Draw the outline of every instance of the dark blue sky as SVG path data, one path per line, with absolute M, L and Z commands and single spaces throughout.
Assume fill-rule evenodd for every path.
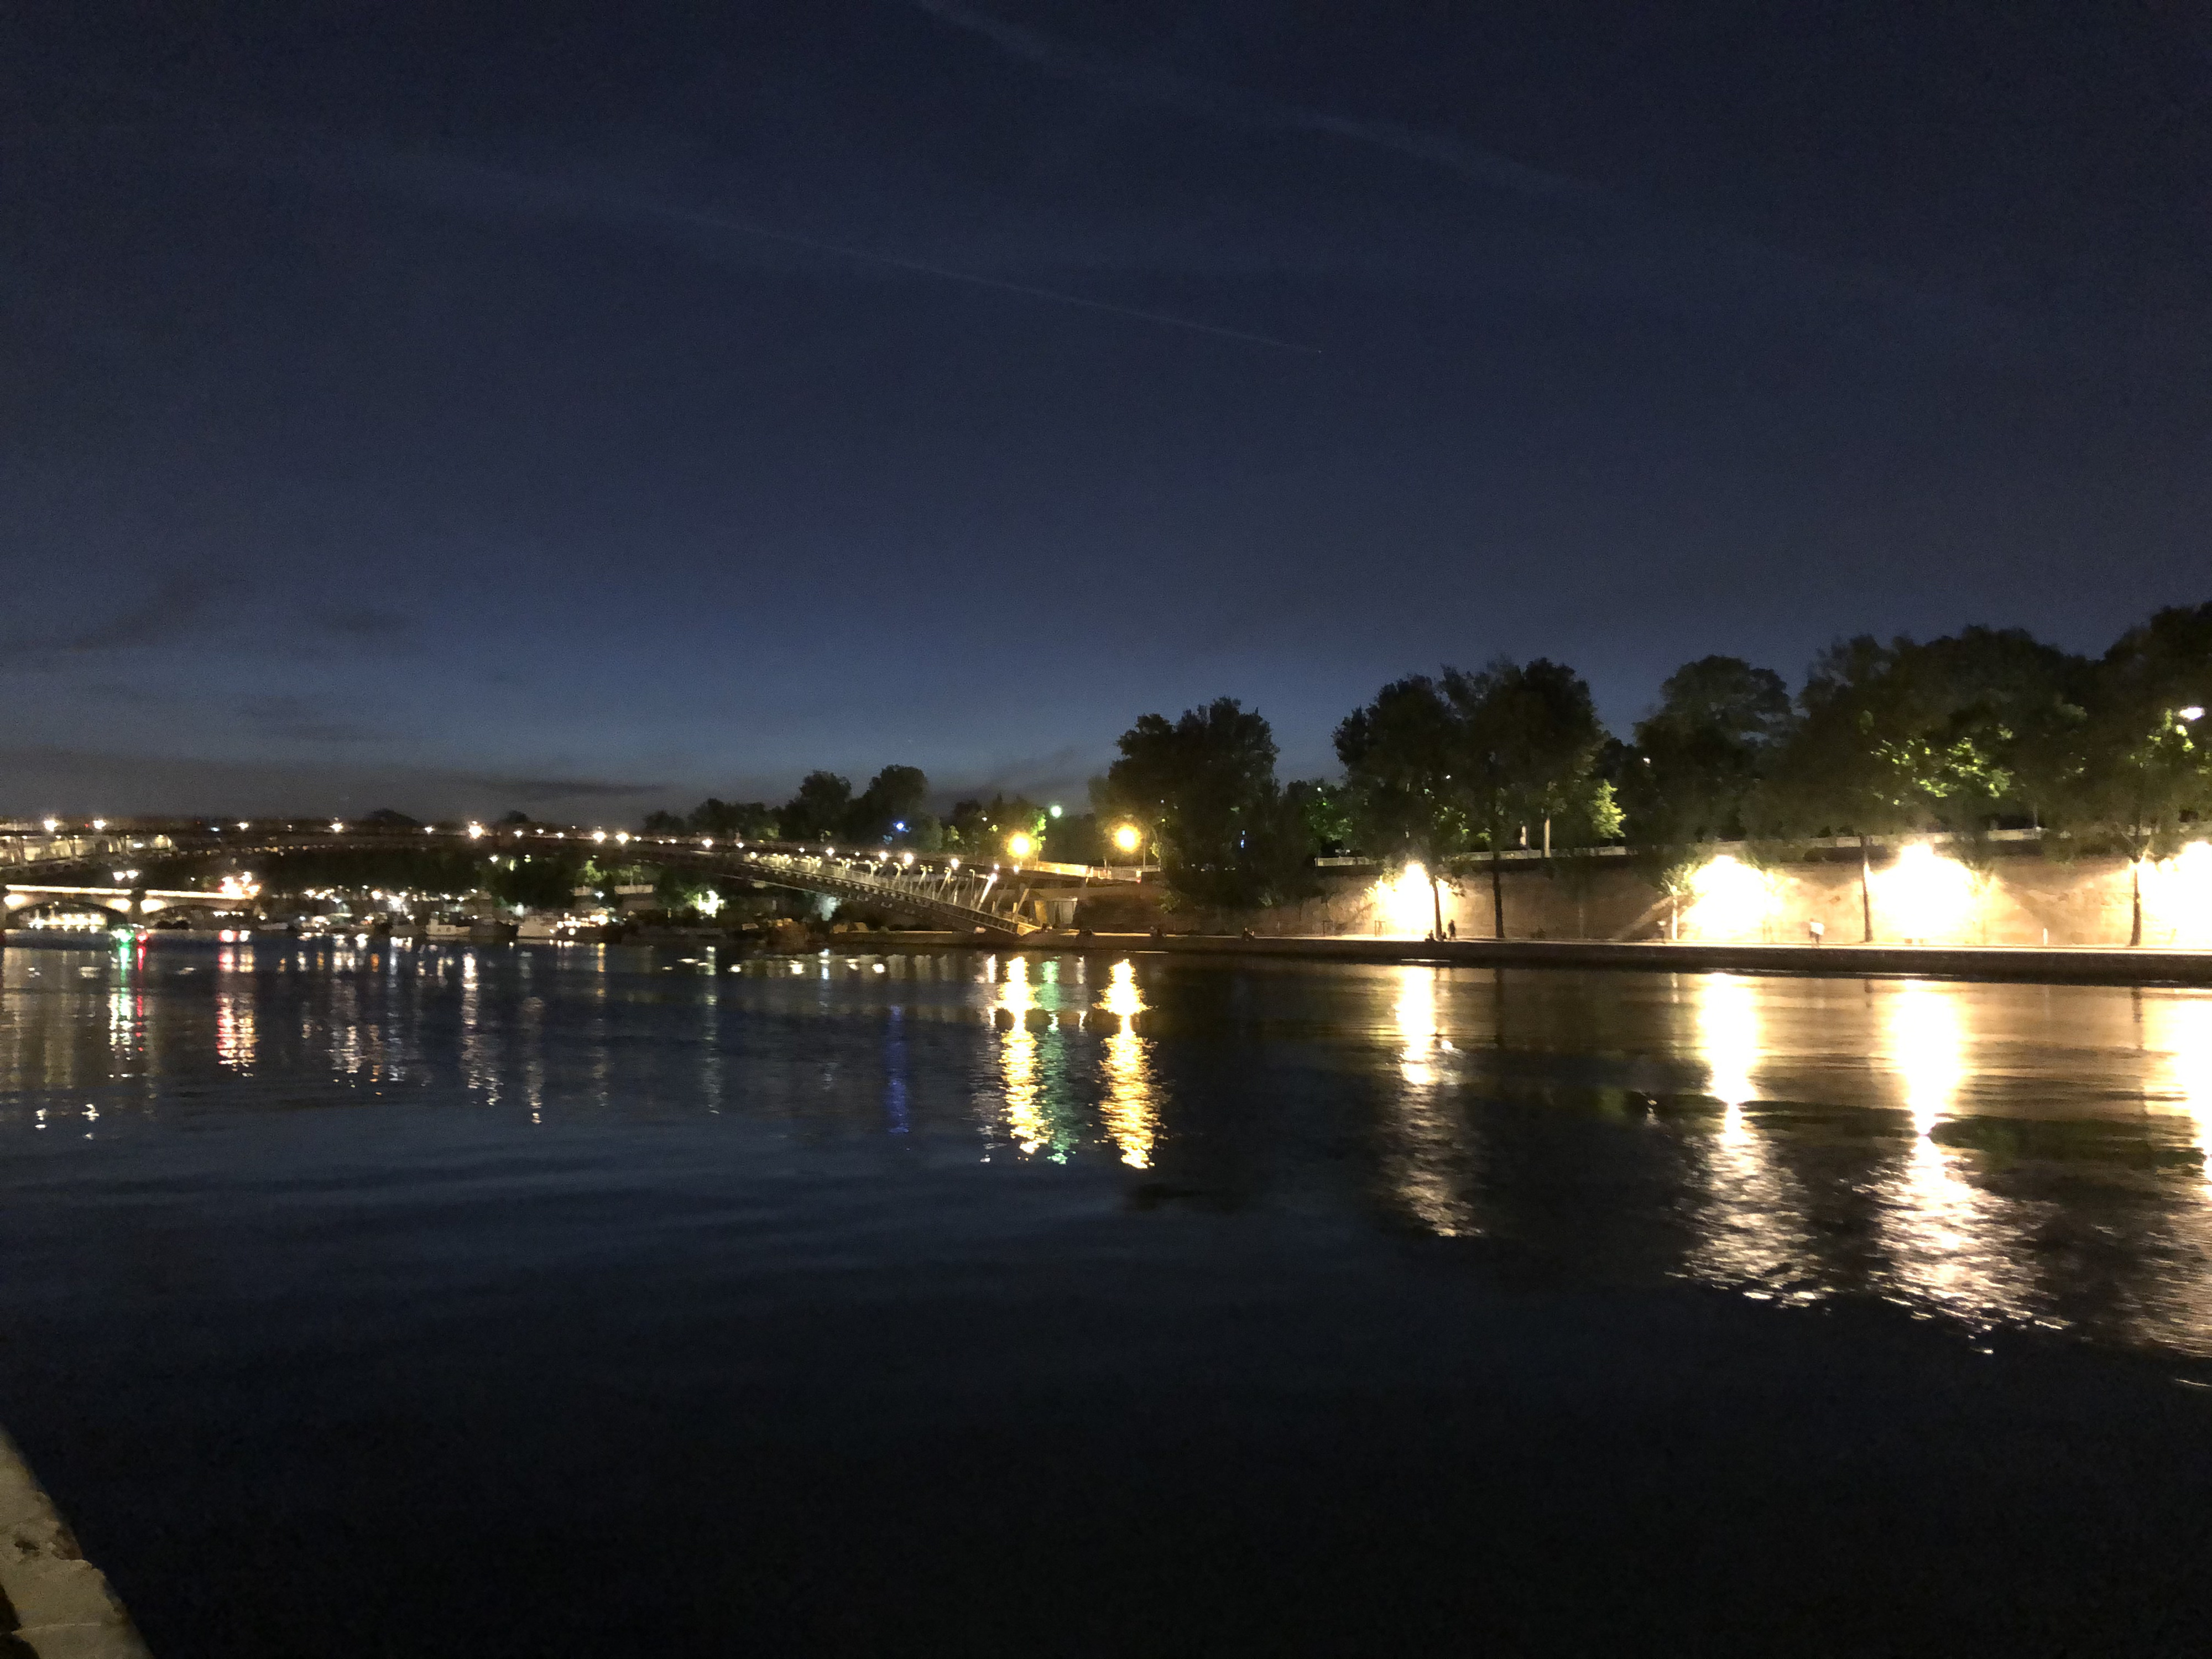
M 1583 7 L 808 0 L 778 6 L 16 6 L 0 15 L 0 295 L 6 306 L 0 462 L 0 811 L 528 809 L 612 820 L 653 805 L 787 793 L 802 770 L 919 763 L 947 794 L 1001 785 L 1075 799 L 1133 715 L 1232 694 L 1273 720 L 1290 773 L 1325 771 L 1334 723 L 1389 677 L 1505 653 L 1571 661 L 1623 730 L 1680 660 L 1727 650 L 1796 674 L 1835 635 L 2015 623 L 2088 650 L 2154 606 L 2212 594 L 2212 22 L 2182 5 Z

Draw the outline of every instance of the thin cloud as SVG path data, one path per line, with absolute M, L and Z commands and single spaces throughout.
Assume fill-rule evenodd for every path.
M 731 215 L 678 207 L 447 156 L 416 155 L 370 157 L 372 170 L 380 176 L 430 190 L 440 199 L 475 208 L 492 198 L 539 212 L 563 212 L 602 220 L 641 221 L 732 235 L 935 280 L 953 283 L 1243 343 L 1316 356 L 1322 355 L 1318 347 L 1152 308 L 1133 306 L 848 243 L 827 240 Z
M 235 580 L 173 570 L 158 578 L 150 590 L 100 622 L 67 635 L 18 633 L 0 644 L 0 651 L 15 666 L 52 667 L 70 659 L 147 649 L 201 637 L 219 617 L 218 605 L 241 586 Z
M 1243 125 L 1323 134 L 1383 149 L 1450 169 L 1475 182 L 1540 200 L 1593 202 L 1608 198 L 1601 188 L 1444 135 L 1425 133 L 1389 121 L 1355 118 L 1284 103 L 1231 87 L 1212 83 L 1079 50 L 1056 39 L 947 0 L 908 0 L 916 8 L 1039 68 L 1128 97 Z
M 1389 119 L 1340 114 L 1092 52 L 952 0 L 906 0 L 906 3 L 1037 69 L 1122 97 L 1243 127 L 1312 134 L 1396 155 L 1522 200 L 1577 210 L 1596 220 L 1593 234 L 1611 243 L 1610 262 L 1632 260 L 1645 267 L 1642 285 L 1656 289 L 1689 280 L 1709 288 L 1717 275 L 1729 289 L 1761 283 L 1945 313 L 1953 323 L 1985 326 L 1993 319 L 1980 308 L 1932 296 L 1879 272 L 1836 267 L 1720 227 L 1686 222 L 1595 183 L 1526 163 L 1447 133 L 1420 131 Z
M 323 631 L 337 637 L 359 640 L 386 640 L 404 634 L 412 627 L 410 618 L 397 611 L 376 607 L 337 608 L 325 612 L 315 620 Z
M 569 779 L 496 779 L 489 781 L 489 787 L 496 792 L 524 800 L 538 803 L 562 799 L 611 799 L 641 796 L 665 791 L 669 786 L 659 783 L 610 781 Z
M 291 741 L 330 744 L 359 744 L 386 740 L 391 734 L 371 726 L 331 715 L 308 699 L 288 694 L 249 697 L 239 705 L 240 716 L 263 735 Z

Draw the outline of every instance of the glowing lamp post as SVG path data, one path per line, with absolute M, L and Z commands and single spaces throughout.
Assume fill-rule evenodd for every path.
M 1025 832 L 1017 831 L 1007 837 L 1006 847 L 1008 857 L 1018 864 L 1029 859 L 1036 850 L 1036 842 L 1033 837 Z

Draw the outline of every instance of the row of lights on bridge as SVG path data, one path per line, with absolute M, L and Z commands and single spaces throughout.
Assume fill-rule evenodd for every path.
M 1135 824 L 1125 823 L 1115 829 L 1112 839 L 1116 848 L 1126 854 L 1135 854 L 1143 844 L 1143 832 Z M 1018 864 L 1028 860 L 1036 850 L 1036 841 L 1027 833 L 1017 831 L 1007 838 L 1006 851 Z M 465 832 L 470 839 L 481 839 L 489 832 L 481 822 L 470 821 Z M 50 817 L 42 821 L 48 835 L 58 833 L 63 826 L 62 819 Z M 617 831 L 611 836 L 617 845 L 628 845 L 634 839 L 628 831 Z M 343 820 L 331 820 L 328 827 L 332 834 L 343 834 L 348 827 Z M 596 829 L 590 836 L 594 843 L 604 844 L 609 838 L 609 832 Z M 88 821 L 94 832 L 104 831 L 107 822 L 102 817 Z M 251 829 L 251 821 L 236 821 L 236 828 L 242 832 Z M 713 838 L 702 838 L 701 847 L 710 851 L 714 844 Z M 835 858 L 835 848 L 825 845 L 823 855 Z M 424 835 L 439 834 L 435 826 L 423 826 Z M 909 851 L 902 860 L 909 866 L 915 860 Z M 957 868 L 961 860 L 956 856 L 950 860 L 951 867 Z M 675 844 L 672 837 L 659 837 L 661 844 Z M 555 831 L 555 839 L 566 839 L 566 831 Z M 739 838 L 732 844 L 741 850 L 745 843 Z M 542 837 L 546 832 L 538 828 L 531 833 Z

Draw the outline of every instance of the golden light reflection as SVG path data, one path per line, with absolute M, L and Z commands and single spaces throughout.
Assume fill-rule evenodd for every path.
M 1698 1052 L 1709 1073 L 1709 1091 L 1727 1108 L 1732 1121 L 1740 1123 L 1741 1105 L 1754 1097 L 1753 1075 L 1761 1054 L 1761 1037 L 1757 990 L 1749 981 L 1726 975 L 1713 975 L 1698 981 L 1694 1012 Z
M 1965 1173 L 1968 1154 L 1948 1148 L 1933 1138 L 1940 1121 L 1954 1114 L 1967 1075 L 1966 988 L 1946 983 L 1905 981 L 1894 987 L 1885 1014 L 1888 1054 L 1915 1131 L 1902 1166 L 1878 1188 L 1883 1208 L 1879 1234 L 1887 1261 L 1876 1277 L 1908 1302 L 1935 1304 L 1981 1328 L 2002 1322 L 2035 1322 L 2042 1312 L 2027 1238 L 2030 1220 L 2016 1203 L 1976 1185 Z
M 1157 1111 L 1153 1098 L 1146 1041 L 1135 1030 L 1135 1018 L 1145 1007 L 1136 981 L 1133 963 L 1127 960 L 1114 964 L 1099 1007 L 1116 1020 L 1116 1027 L 1105 1038 L 1103 1064 L 1104 1092 L 1101 1110 L 1106 1130 L 1121 1151 L 1123 1163 L 1138 1170 L 1149 1167 L 1157 1133 Z
M 477 954 L 472 951 L 462 955 L 460 964 L 462 988 L 460 1016 L 462 1068 L 465 1085 L 472 1091 L 484 1094 L 488 1104 L 497 1106 L 501 1097 L 500 1075 L 490 1034 L 485 1030 Z
M 1890 1062 L 1900 1079 L 1906 1106 L 1912 1115 L 1916 1134 L 1925 1139 L 1940 1119 L 1951 1110 L 1966 1075 L 1964 1030 L 1959 989 L 1952 985 L 1908 980 L 1895 987 L 1887 1013 L 1887 1035 Z
M 250 1072 L 253 1062 L 256 1043 L 255 1018 L 250 993 L 226 988 L 218 994 L 216 1012 L 216 1054 L 220 1063 L 240 1073 Z
M 2190 1121 L 2192 1138 L 2204 1162 L 2203 1171 L 2209 1187 L 2212 1187 L 2212 997 L 2200 993 L 2180 993 L 2146 999 L 2142 1006 L 2144 1046 L 2159 1058 L 2150 1073 L 2147 1092 L 2156 1108 L 2179 1111 Z
M 1409 965 L 1396 970 L 1397 986 L 1393 1008 L 1403 1086 L 1393 1099 L 1389 1125 L 1394 1145 L 1385 1155 L 1386 1175 L 1401 1200 L 1418 1219 L 1439 1235 L 1451 1236 L 1478 1231 L 1466 1193 L 1469 1175 L 1468 1126 L 1451 1101 L 1440 1055 L 1450 1050 L 1438 1019 L 1439 969 Z
M 1697 980 L 1692 1008 L 1695 1053 L 1708 1072 L 1708 1091 L 1724 1108 L 1717 1133 L 1694 1140 L 1704 1167 L 1705 1192 L 1698 1212 L 1697 1239 L 1686 1265 L 1693 1278 L 1741 1288 L 1753 1297 L 1810 1302 L 1832 1289 L 1820 1267 L 1819 1249 L 1805 1223 L 1806 1195 L 1796 1182 L 1778 1165 L 1765 1136 L 1747 1120 L 1743 1108 L 1756 1097 L 1756 1075 L 1764 1051 L 1761 985 L 1747 979 L 1717 974 Z
M 1000 1044 L 1000 1066 L 1007 1126 L 1016 1146 L 1024 1156 L 1033 1155 L 1045 1142 L 1048 1132 L 1039 1084 L 1037 1036 L 1028 1026 L 1028 1015 L 1036 1000 L 1029 977 L 1029 963 L 1024 957 L 1009 956 L 994 1006 L 994 1020 L 1002 1018 L 1012 1020 Z

